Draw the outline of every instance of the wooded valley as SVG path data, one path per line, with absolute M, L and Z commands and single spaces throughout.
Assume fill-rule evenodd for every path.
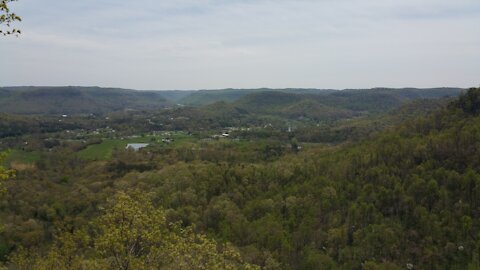
M 272 89 L 203 91 L 136 92 L 127 90 L 45 89 L 0 89 L 0 101 L 4 113 L 0 115 L 1 184 L 0 207 L 0 261 L 5 269 L 469 269 L 480 269 L 480 89 L 377 89 L 355 90 Z M 45 105 L 42 100 L 64 104 L 59 106 Z M 128 145 L 145 144 L 140 150 Z M 112 95 L 125 102 L 112 101 Z

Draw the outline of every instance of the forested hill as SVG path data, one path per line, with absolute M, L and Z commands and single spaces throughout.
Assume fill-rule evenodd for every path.
M 258 88 L 256 89 L 231 89 L 209 90 L 204 90 L 194 91 L 185 96 L 177 101 L 183 104 L 196 106 L 205 105 L 220 101 L 228 102 L 232 102 L 236 101 L 245 96 L 251 94 L 267 92 L 280 92 L 285 93 L 308 94 L 306 93 L 315 94 L 325 94 L 335 92 L 339 90 L 319 89 L 294 89 L 292 88 L 284 89 Z
M 208 105 L 217 102 L 227 102 L 251 112 L 269 113 L 295 117 L 304 116 L 315 118 L 320 118 L 325 115 L 340 118 L 355 115 L 355 112 L 381 112 L 398 106 L 412 100 L 438 98 L 448 96 L 456 96 L 463 90 L 456 88 L 415 89 L 411 88 L 397 89 L 378 88 L 374 89 L 351 90 L 289 89 L 235 89 L 188 91 L 140 91 L 112 88 L 86 87 L 74 87 L 6 87 L 0 88 L 0 112 L 15 114 L 40 114 L 47 115 L 70 114 L 100 114 L 128 110 L 154 110 L 179 104 L 198 106 Z
M 157 91 L 140 91 L 112 88 L 86 87 L 8 87 L 6 88 L 0 88 L 0 112 L 6 113 L 21 114 L 88 114 L 92 113 L 99 114 L 130 109 L 137 110 L 159 109 L 167 105 L 167 100 Z
M 306 98 L 324 99 L 324 102 L 343 102 L 347 101 L 359 104 L 364 101 L 372 101 L 383 102 L 385 98 L 390 102 L 394 102 L 425 98 L 437 98 L 447 96 L 457 96 L 462 89 L 458 88 L 430 88 L 426 89 L 408 88 L 395 89 L 387 88 L 361 89 L 348 89 L 342 90 L 320 89 L 277 89 L 261 88 L 259 89 L 234 89 L 212 90 L 206 90 L 194 91 L 179 99 L 178 103 L 197 106 L 209 104 L 220 101 L 231 102 L 236 102 L 248 96 L 254 96 L 259 95 L 264 97 L 266 93 L 278 93 L 297 94 Z M 336 105 L 332 103 L 328 105 Z
M 328 122 L 362 116 L 378 114 L 393 110 L 414 101 L 439 100 L 445 97 L 457 97 L 463 90 L 452 88 L 422 89 L 382 89 L 377 89 L 332 91 L 328 90 L 316 92 L 312 90 L 308 91 L 260 90 L 247 92 L 234 101 L 229 102 L 221 101 L 193 108 L 195 115 L 187 109 L 177 112 L 184 116 L 194 118 L 215 119 L 227 117 L 231 120 L 255 116 L 270 116 L 276 119 L 280 118 L 292 120 L 309 120 L 324 122 Z M 233 90 L 225 92 L 219 92 L 219 98 L 223 97 L 226 92 L 231 94 Z M 240 92 L 234 92 L 237 96 Z

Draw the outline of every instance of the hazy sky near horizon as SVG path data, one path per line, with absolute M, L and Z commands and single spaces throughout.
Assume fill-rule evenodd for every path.
M 469 87 L 480 85 L 480 0 L 188 0 L 21 0 L 10 5 L 24 20 L 17 25 L 24 33 L 18 37 L 0 37 L 2 57 L 0 68 L 0 86 L 36 85 L 69 85 L 117 87 L 154 90 L 171 89 L 201 89 L 270 87 L 335 88 L 403 87 L 407 86 L 420 87 L 449 86 Z

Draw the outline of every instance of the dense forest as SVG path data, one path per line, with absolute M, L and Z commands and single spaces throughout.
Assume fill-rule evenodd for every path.
M 468 269 L 480 269 L 480 89 L 471 89 L 456 97 L 460 90 L 429 91 L 376 89 L 318 93 L 283 91 L 257 91 L 225 100 L 217 98 L 207 104 L 132 111 L 112 110 L 106 114 L 52 115 L 0 115 L 0 146 L 2 151 L 0 215 L 0 260 L 6 269 Z M 127 143 L 147 143 L 147 147 L 138 151 L 126 147 Z M 178 100 L 188 98 L 171 91 Z

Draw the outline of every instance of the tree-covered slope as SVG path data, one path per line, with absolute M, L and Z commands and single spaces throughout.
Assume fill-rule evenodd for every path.
M 461 93 L 460 89 L 441 88 L 439 89 L 378 89 L 334 91 L 332 92 L 306 93 L 275 91 L 262 91 L 248 94 L 240 98 L 231 104 L 246 111 L 253 113 L 282 116 L 286 118 L 295 119 L 304 117 L 316 120 L 335 120 L 349 118 L 357 116 L 386 112 L 400 107 L 412 101 L 426 99 L 437 99 L 447 97 L 454 97 Z
M 152 91 L 139 91 L 120 89 L 89 87 L 16 87 L 12 88 L 0 88 L 0 112 L 8 113 L 21 114 L 88 114 L 93 113 L 98 114 L 129 109 L 141 110 L 156 109 L 161 108 L 168 104 L 167 100 L 162 96 L 160 92 Z
M 363 113 L 382 112 L 399 106 L 411 100 L 427 98 L 437 98 L 445 96 L 457 96 L 462 89 L 450 88 L 428 89 L 385 89 L 345 90 L 341 91 L 312 89 L 241 89 L 186 91 L 140 91 L 110 88 L 86 87 L 5 87 L 0 89 L 0 112 L 18 114 L 42 114 L 47 115 L 70 114 L 101 114 L 125 110 L 152 110 L 179 103 L 183 104 L 199 106 L 209 105 L 221 101 L 231 103 L 235 107 L 251 112 L 274 114 L 292 118 L 299 117 L 306 117 L 319 119 L 324 118 L 333 119 L 353 116 Z
M 201 90 L 193 92 L 179 100 L 180 103 L 187 105 L 193 105 L 195 106 L 206 105 L 221 101 L 228 102 L 232 102 L 237 100 L 242 97 L 251 93 L 266 91 L 266 89 L 224 89 L 222 90 Z
M 233 102 L 238 100 L 250 94 L 258 94 L 264 92 L 296 93 L 297 94 L 326 94 L 338 91 L 337 90 L 325 89 L 317 89 L 289 88 L 283 89 L 261 88 L 256 89 L 231 89 L 209 90 L 205 90 L 195 91 L 186 96 L 179 101 L 182 103 L 188 105 L 198 106 L 205 105 L 221 101 L 228 102 Z
M 188 224 L 193 222 L 221 239 L 226 239 L 243 248 L 245 256 L 261 265 L 265 265 L 262 254 L 272 254 L 287 269 L 404 269 L 408 265 L 417 269 L 480 269 L 480 122 L 480 89 L 473 89 L 447 107 L 429 115 L 408 121 L 363 142 L 330 150 L 314 150 L 282 158 L 274 162 L 263 164 L 226 164 L 218 165 L 203 163 L 172 168 L 177 172 L 182 171 L 182 187 L 174 186 L 175 178 L 169 168 L 152 174 L 139 174 L 136 179 L 146 177 L 151 181 L 166 179 L 157 186 L 161 201 L 174 210 L 174 215 Z M 204 194 L 197 200 L 191 198 L 195 194 Z
M 387 106 L 390 104 L 383 101 L 390 99 L 395 105 L 400 101 L 424 98 L 437 98 L 445 96 L 456 96 L 460 93 L 461 89 L 457 88 L 440 88 L 418 89 L 414 88 L 392 89 L 388 88 L 360 89 L 356 90 L 352 89 L 341 90 L 319 89 L 277 89 L 261 88 L 259 89 L 234 89 L 212 90 L 206 90 L 194 91 L 179 100 L 179 103 L 197 106 L 211 104 L 219 101 L 232 102 L 239 101 L 243 98 L 251 94 L 261 96 L 265 92 L 273 94 L 282 93 L 306 95 L 312 98 L 323 99 L 327 102 L 335 102 L 345 105 L 356 102 L 358 106 L 362 106 L 361 102 L 365 101 L 367 102 L 364 106 L 371 106 L 372 101 L 377 105 Z M 330 105 L 335 105 L 335 103 L 331 103 Z

